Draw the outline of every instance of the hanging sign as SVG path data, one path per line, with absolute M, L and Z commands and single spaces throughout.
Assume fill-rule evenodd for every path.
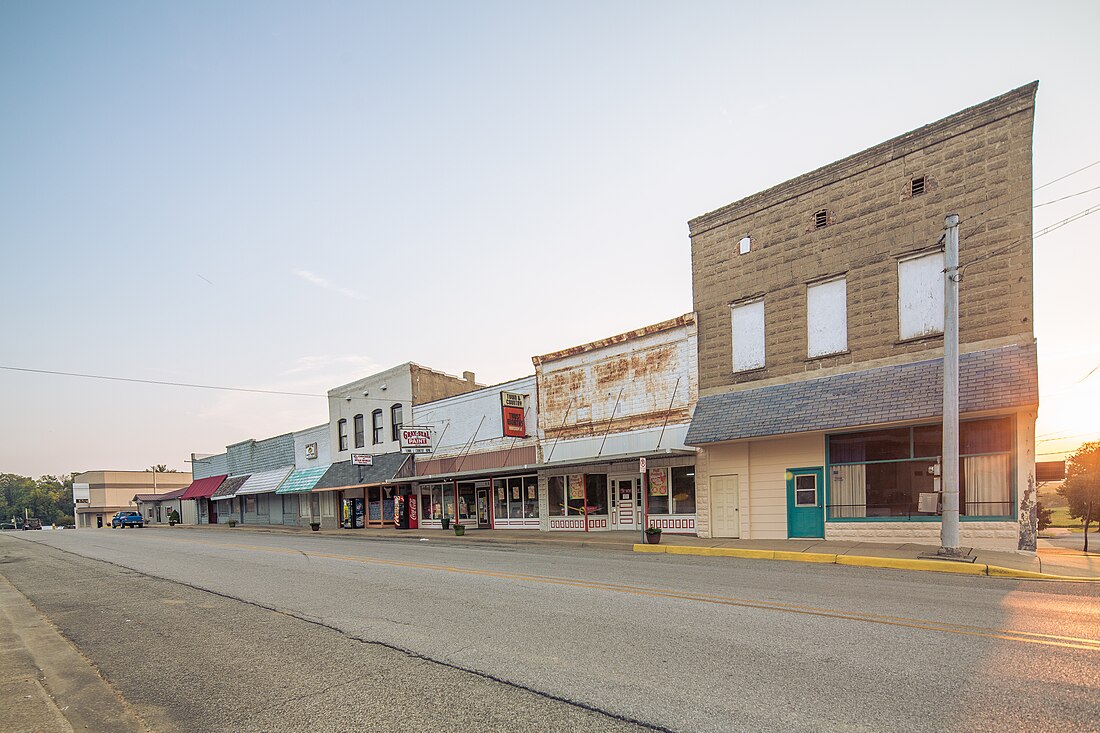
M 504 437 L 527 437 L 524 408 L 526 395 L 512 392 L 501 392 L 502 417 L 503 433 Z
M 373 460 L 374 456 L 371 454 L 359 454 L 353 453 L 351 456 L 352 465 L 361 466 L 373 466 Z
M 433 452 L 432 432 L 430 427 L 405 427 L 403 426 L 399 428 L 399 440 L 400 450 L 402 453 L 425 454 L 429 454 Z
M 665 471 L 659 469 L 654 471 L 650 472 L 649 476 L 650 488 L 650 496 L 668 496 L 667 476 Z

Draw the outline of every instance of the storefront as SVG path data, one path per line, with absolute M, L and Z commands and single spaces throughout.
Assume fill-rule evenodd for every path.
M 232 520 L 242 522 L 245 507 L 248 503 L 237 499 L 237 492 L 245 483 L 252 474 L 245 474 L 236 476 L 229 476 L 210 497 L 211 516 L 216 518 L 211 522 L 224 524 Z M 253 513 L 255 510 L 255 496 L 251 500 Z
M 313 488 L 328 469 L 328 465 L 296 469 L 275 491 L 275 500 L 281 502 L 282 518 L 282 525 L 293 526 L 309 523 L 310 509 L 310 496 Z M 319 501 L 316 513 L 319 515 Z
M 401 452 L 371 456 L 370 465 L 353 465 L 349 460 L 332 464 L 317 481 L 311 490 L 311 495 L 321 495 L 324 500 L 316 502 L 321 510 L 320 522 L 322 526 L 354 528 L 394 526 L 399 497 L 412 496 L 412 485 L 403 480 L 412 473 L 412 457 Z M 331 516 L 323 509 L 329 506 L 333 507 Z
M 524 473 L 517 475 L 458 477 L 419 484 L 417 490 L 419 497 L 421 527 L 440 528 L 445 517 L 452 524 L 460 524 L 470 529 L 540 529 L 540 493 L 537 473 Z
M 195 517 L 198 524 L 208 523 L 213 524 L 218 523 L 217 508 L 216 503 L 210 500 L 211 496 L 219 489 L 227 477 L 222 474 L 194 480 L 179 498 L 183 501 L 193 500 L 196 506 Z
M 696 499 L 694 457 L 693 453 L 685 451 L 678 455 L 661 454 L 601 463 L 580 464 L 541 469 L 539 473 L 540 483 L 545 486 L 547 514 L 545 529 L 552 531 L 639 531 L 644 527 L 655 527 L 670 533 L 692 534 L 696 533 Z M 646 473 L 640 473 L 640 461 L 642 457 L 647 459 Z

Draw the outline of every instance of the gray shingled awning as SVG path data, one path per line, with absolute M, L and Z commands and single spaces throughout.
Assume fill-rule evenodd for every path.
M 236 476 L 231 476 L 226 479 L 210 498 L 212 500 L 219 500 L 230 499 L 234 497 L 241 486 L 243 486 L 251 474 Z
M 373 466 L 353 466 L 349 460 L 332 464 L 314 487 L 312 491 L 321 491 L 352 487 L 392 483 L 404 466 L 411 458 L 411 454 L 394 453 L 373 456 Z M 408 480 L 415 480 L 411 476 Z
M 846 428 L 942 416 L 942 358 L 925 361 L 867 369 L 856 372 L 701 397 L 698 401 L 685 443 L 699 445 L 741 439 Z M 1035 343 L 962 354 L 960 358 L 960 411 L 964 413 L 1038 405 L 1037 358 Z

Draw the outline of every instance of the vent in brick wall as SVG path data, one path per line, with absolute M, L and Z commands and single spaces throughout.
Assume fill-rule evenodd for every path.
M 823 210 L 817 211 L 814 216 L 814 227 L 818 229 L 823 228 L 828 225 L 828 217 L 827 210 Z
M 913 179 L 911 185 L 911 193 L 913 196 L 922 195 L 925 191 L 925 177 L 921 176 Z

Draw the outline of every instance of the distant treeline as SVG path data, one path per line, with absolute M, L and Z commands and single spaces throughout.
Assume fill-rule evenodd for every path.
M 48 475 L 35 479 L 14 474 L 0 474 L 0 522 L 11 522 L 14 516 L 16 523 L 21 522 L 25 515 L 39 518 L 44 525 L 55 524 L 61 525 L 75 523 L 72 513 L 73 501 L 72 486 L 74 474 L 61 477 Z

